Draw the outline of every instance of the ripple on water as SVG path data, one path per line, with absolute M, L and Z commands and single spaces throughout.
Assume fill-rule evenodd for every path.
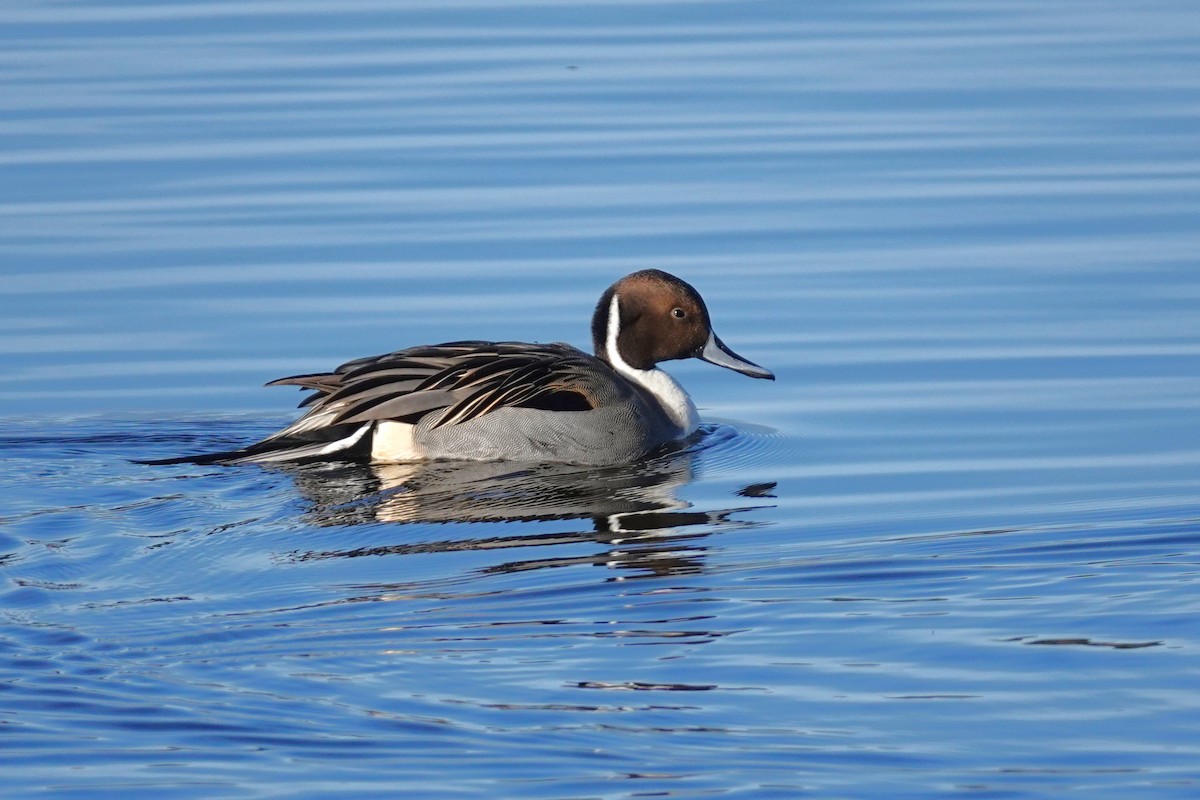
M 852 476 L 824 500 L 840 514 L 807 517 L 783 507 L 805 491 L 795 478 L 747 482 L 806 451 L 819 468 L 823 444 L 737 424 L 710 424 L 694 444 L 632 468 L 609 469 L 493 464 L 385 468 L 340 463 L 286 468 L 148 467 L 127 460 L 254 440 L 276 420 L 155 421 L 153 440 L 136 435 L 149 422 L 62 421 L 53 437 L 33 428 L 10 444 L 22 463 L 39 463 L 67 442 L 78 505 L 60 510 L 62 478 L 31 487 L 7 518 L 9 574 L 37 601 L 5 605 L 0 666 L 5 705 L 20 717 L 21 751 L 35 770 L 71 743 L 78 764 L 179 764 L 151 753 L 165 739 L 193 765 L 216 764 L 215 782 L 272 779 L 276 759 L 315 764 L 355 786 L 372 786 L 385 774 L 437 777 L 471 751 L 473 776 L 503 767 L 513 784 L 575 785 L 577 753 L 602 749 L 615 770 L 671 775 L 690 787 L 724 786 L 730 776 L 694 766 L 735 745 L 765 757 L 733 761 L 745 776 L 819 774 L 830 763 L 880 770 L 961 770 L 960 752 L 937 734 L 938 725 L 1024 728 L 1028 725 L 1136 771 L 1142 762 L 1079 732 L 1080 719 L 1110 741 L 1144 737 L 1160 723 L 1186 730 L 1195 703 L 1179 701 L 1186 679 L 1178 657 L 1196 645 L 1183 622 L 1196 612 L 1162 589 L 1194 582 L 1195 525 L 1189 522 L 932 529 L 927 525 L 881 525 L 878 508 L 863 505 Z M 1082 669 L 1103 677 L 1103 687 L 1061 688 L 1064 677 Z M 997 758 L 1032 768 L 1032 752 L 1013 745 Z M 665 736 L 680 745 L 647 755 L 644 743 Z M 1153 697 L 1143 693 L 1149 677 L 1161 688 Z M 1128 703 L 1098 702 L 1098 691 Z

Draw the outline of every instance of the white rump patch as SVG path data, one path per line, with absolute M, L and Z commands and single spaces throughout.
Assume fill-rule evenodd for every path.
M 423 460 L 424 455 L 414 442 L 414 425 L 395 421 L 379 421 L 376 426 L 372 442 L 371 461 L 381 463 L 409 462 Z
M 668 416 L 681 429 L 681 438 L 691 435 L 697 428 L 699 423 L 698 412 L 691 398 L 678 382 L 667 373 L 655 366 L 645 371 L 632 367 L 621 358 L 617 344 L 620 326 L 619 299 L 615 292 L 610 303 L 606 340 L 606 353 L 611 364 L 618 372 L 649 391 L 656 399 Z

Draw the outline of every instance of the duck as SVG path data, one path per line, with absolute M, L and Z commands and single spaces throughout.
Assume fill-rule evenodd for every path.
M 592 355 L 565 343 L 459 341 L 413 347 L 347 362 L 328 372 L 289 376 L 268 382 L 267 386 L 296 386 L 310 392 L 299 406 L 307 410 L 291 424 L 258 442 L 234 450 L 146 462 L 228 464 L 363 460 L 385 464 L 443 460 L 541 462 L 604 466 L 632 463 L 691 438 L 699 424 L 697 408 L 683 387 L 658 364 L 693 357 L 753 378 L 775 380 L 773 372 L 736 354 L 715 334 L 705 302 L 695 288 L 678 277 L 654 268 L 624 275 L 601 295 L 591 320 Z

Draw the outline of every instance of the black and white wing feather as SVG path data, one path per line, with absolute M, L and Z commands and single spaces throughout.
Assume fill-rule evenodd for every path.
M 428 414 L 439 413 L 433 427 L 462 423 L 503 407 L 540 408 L 550 410 L 587 410 L 598 403 L 594 376 L 599 360 L 571 346 L 559 343 L 541 345 L 471 341 L 411 348 L 380 356 L 347 362 L 332 373 L 295 376 L 275 380 L 266 385 L 295 385 L 315 391 L 301 405 L 310 411 L 272 438 L 314 430 L 322 427 L 386 420 L 415 423 Z
M 196 462 L 205 463 L 291 461 L 332 455 L 348 456 L 370 441 L 370 434 L 377 422 L 394 421 L 416 424 L 431 414 L 431 427 L 462 424 L 504 407 L 533 408 L 556 411 L 580 411 L 597 407 L 619 385 L 609 377 L 611 369 L 598 359 L 564 343 L 538 344 L 506 342 L 464 341 L 410 348 L 378 356 L 352 360 L 331 372 L 291 376 L 272 381 L 266 385 L 293 385 L 313 391 L 299 406 L 308 410 L 292 424 L 257 443 L 235 451 L 159 461 L 154 463 Z

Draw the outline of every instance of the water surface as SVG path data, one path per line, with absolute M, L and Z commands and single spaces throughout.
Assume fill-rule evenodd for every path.
M 13 795 L 580 797 L 1194 797 L 1200 786 L 1200 591 L 1200 314 L 1200 13 L 1185 2 L 816 4 L 699 2 L 363 3 L 13 4 L 0 22 L 0 359 L 0 757 Z M 286 424 L 297 394 L 261 383 L 407 345 L 469 337 L 587 343 L 592 304 L 624 272 L 653 266 L 677 273 L 703 291 L 723 339 L 780 377 L 773 385 L 695 362 L 669 365 L 699 404 L 706 428 L 690 448 L 634 466 L 602 470 L 533 465 L 147 467 L 133 460 L 239 446 Z

